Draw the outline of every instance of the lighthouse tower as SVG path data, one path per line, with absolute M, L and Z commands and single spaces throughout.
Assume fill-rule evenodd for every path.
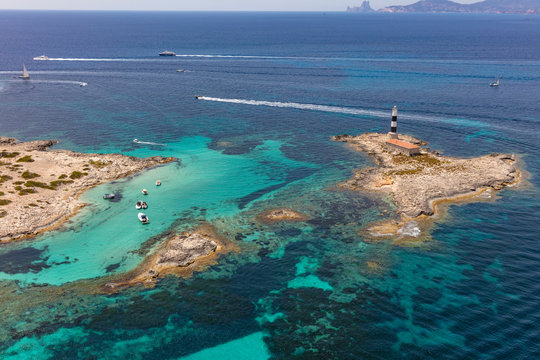
M 388 138 L 391 139 L 398 139 L 397 126 L 397 113 L 398 111 L 396 106 L 394 106 L 392 110 L 391 129 L 389 133 L 388 134 Z

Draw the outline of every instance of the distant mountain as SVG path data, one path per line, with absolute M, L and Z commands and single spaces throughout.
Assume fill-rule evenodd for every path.
M 370 12 L 374 12 L 374 11 L 371 7 L 369 1 L 365 0 L 367 1 L 363 1 L 362 5 L 359 7 L 350 7 L 350 5 L 347 9 L 347 12 L 359 12 L 363 13 Z
M 447 0 L 422 0 L 413 4 L 405 6 L 391 6 L 377 10 L 380 12 L 393 13 L 495 13 L 500 14 L 504 13 L 519 14 L 540 14 L 540 0 L 487 0 L 471 4 L 461 4 Z

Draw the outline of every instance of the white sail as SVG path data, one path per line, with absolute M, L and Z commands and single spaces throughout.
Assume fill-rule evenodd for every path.
M 23 62 L 23 72 L 21 77 L 20 75 L 20 78 L 25 79 L 29 79 L 30 77 L 28 72 Z

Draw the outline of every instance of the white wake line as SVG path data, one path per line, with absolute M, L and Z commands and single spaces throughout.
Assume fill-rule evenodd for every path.
M 152 142 L 140 141 L 136 139 L 134 139 L 133 142 L 137 144 L 144 144 L 153 145 L 164 146 L 168 146 L 165 144 Z
M 323 105 L 298 103 L 292 102 L 277 102 L 253 100 L 241 99 L 232 99 L 201 96 L 197 99 L 201 100 L 227 103 L 231 103 L 258 106 L 265 106 L 283 108 L 292 108 L 296 109 L 326 112 L 345 114 L 378 117 L 387 117 L 391 115 L 391 110 L 387 111 L 371 110 L 343 107 Z M 428 121 L 448 121 L 449 119 L 425 116 L 421 115 L 405 114 L 401 113 L 400 118 Z
M 297 60 L 328 61 L 347 61 L 370 62 L 398 62 L 421 63 L 463 64 L 490 64 L 494 65 L 498 64 L 505 65 L 509 63 L 512 64 L 532 66 L 540 66 L 540 62 L 536 61 L 516 61 L 502 62 L 495 60 L 465 59 L 440 59 L 418 58 L 402 58 L 352 57 L 333 57 L 301 56 L 282 56 L 260 55 L 238 55 L 216 54 L 177 54 L 176 57 L 181 58 L 193 58 L 238 59 Z M 165 61 L 164 57 L 144 58 L 59 58 L 37 59 L 34 61 L 60 61 L 115 62 L 146 62 Z
M 34 79 L 24 80 L 21 79 L 17 80 L 16 79 L 10 80 L 1 80 L 0 78 L 0 83 L 8 82 L 11 83 L 22 83 L 20 84 L 28 83 L 32 84 L 33 83 L 57 84 L 72 84 L 81 86 L 85 86 L 89 84 L 88 83 L 79 81 L 61 80 L 32 80 Z

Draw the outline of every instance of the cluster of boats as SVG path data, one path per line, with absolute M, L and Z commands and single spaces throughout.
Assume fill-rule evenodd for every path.
M 147 215 L 143 212 L 139 212 L 137 216 L 138 216 L 139 221 L 143 224 L 147 224 L 149 223 L 149 219 Z M 140 200 L 138 200 L 135 206 L 137 210 L 145 209 L 149 208 L 147 202 Z M 114 199 L 115 195 L 116 194 L 108 194 L 108 193 L 103 195 L 104 200 L 105 199 Z M 148 193 L 147 189 L 142 189 L 141 193 L 144 195 L 148 195 Z M 155 184 L 156 186 L 160 186 L 161 185 L 161 181 L 160 180 L 156 180 Z

